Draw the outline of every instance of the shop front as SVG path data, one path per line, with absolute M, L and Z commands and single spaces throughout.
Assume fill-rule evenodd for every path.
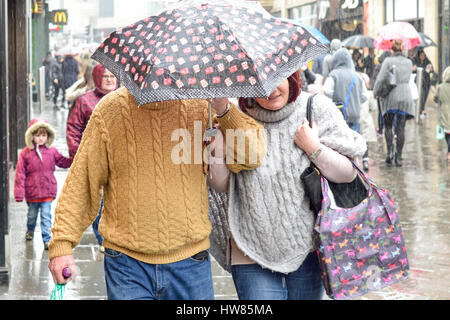
M 337 38 L 341 40 L 356 34 L 364 34 L 364 0 L 320 0 L 316 2 L 320 9 L 318 22 L 318 26 L 324 35 L 329 39 Z

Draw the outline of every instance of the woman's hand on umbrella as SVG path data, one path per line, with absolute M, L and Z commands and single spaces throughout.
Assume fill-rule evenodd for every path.
M 214 109 L 217 114 L 223 114 L 225 111 L 229 102 L 228 98 L 214 98 L 209 100 L 213 109 Z
M 301 149 L 309 156 L 313 153 L 320 147 L 320 143 L 317 126 L 314 121 L 311 128 L 309 124 L 306 118 L 305 118 L 302 124 L 298 129 L 295 136 L 294 141 L 297 146 Z

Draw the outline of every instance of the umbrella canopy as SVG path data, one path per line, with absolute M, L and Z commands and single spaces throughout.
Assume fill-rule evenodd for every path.
M 163 11 L 159 14 L 142 20 L 112 33 L 93 54 L 92 58 L 103 64 L 124 84 L 140 105 L 156 101 L 180 99 L 226 97 L 268 97 L 279 84 L 306 63 L 319 55 L 328 51 L 327 47 L 321 43 L 303 27 L 271 16 L 258 2 L 219 0 L 189 1 L 177 2 L 176 7 Z
M 392 22 L 387 24 L 381 28 L 376 39 L 374 40 L 374 44 L 377 49 L 384 50 L 391 50 L 393 40 L 402 40 L 404 49 L 409 50 L 421 44 L 422 42 L 419 34 L 414 27 L 410 23 L 404 22 Z
M 437 45 L 430 37 L 425 34 L 421 32 L 419 32 L 419 36 L 420 36 L 422 43 L 417 47 L 427 47 L 432 46 L 437 47 Z
M 283 20 L 299 25 L 305 29 L 309 32 L 323 44 L 328 45 L 330 44 L 330 40 L 324 35 L 322 34 L 320 30 L 313 26 L 306 24 L 302 23 L 302 22 L 284 18 Z
M 61 48 L 56 51 L 55 55 L 57 56 L 74 55 L 78 54 L 82 51 L 81 50 L 80 48 L 69 45 L 66 46 Z
M 362 35 L 354 35 L 347 38 L 342 41 L 343 46 L 347 47 L 362 48 L 366 47 L 369 48 L 374 48 L 374 39 L 368 36 Z

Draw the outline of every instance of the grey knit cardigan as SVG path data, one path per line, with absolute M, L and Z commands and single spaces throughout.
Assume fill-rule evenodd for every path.
M 227 194 L 218 194 L 210 188 L 209 193 L 210 207 L 209 214 L 213 227 L 210 252 L 225 270 L 230 271 L 230 263 L 226 258 L 226 250 L 231 232 L 239 248 L 254 261 L 265 268 L 282 273 L 289 273 L 298 269 L 306 257 L 314 248 L 313 238 L 314 214 L 309 208 L 309 201 L 305 195 L 300 175 L 310 163 L 307 155 L 293 143 L 296 132 L 306 115 L 306 105 L 309 94 L 302 92 L 296 101 L 277 111 L 266 110 L 256 105 L 247 112 L 264 125 L 267 135 L 267 153 L 260 168 L 249 171 L 242 171 L 236 174 L 231 173 L 229 190 Z M 314 98 L 313 109 L 313 119 L 318 125 L 320 142 L 344 155 L 354 157 L 363 155 L 366 149 L 365 139 L 349 128 L 341 113 L 330 99 L 322 95 L 318 95 Z

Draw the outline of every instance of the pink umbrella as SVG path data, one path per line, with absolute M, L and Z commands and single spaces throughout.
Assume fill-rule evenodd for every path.
M 383 50 L 391 50 L 393 40 L 402 40 L 404 50 L 409 50 L 421 44 L 422 42 L 419 34 L 414 27 L 414 26 L 409 23 L 405 22 L 391 22 L 382 27 L 374 41 L 374 45 L 376 49 Z

